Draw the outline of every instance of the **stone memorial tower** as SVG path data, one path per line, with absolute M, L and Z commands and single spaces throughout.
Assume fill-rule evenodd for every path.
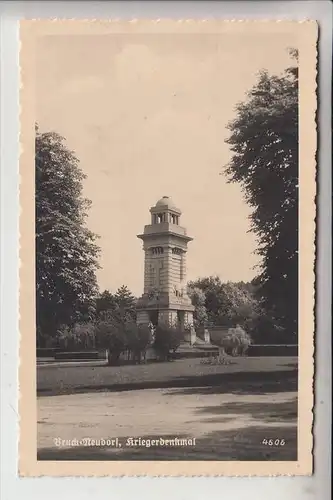
M 144 227 L 144 233 L 137 236 L 143 241 L 143 248 L 145 257 L 144 266 L 144 292 L 137 305 L 137 324 L 147 324 L 151 323 L 156 326 L 157 324 L 166 323 L 170 325 L 178 325 L 183 329 L 193 325 L 193 314 L 194 308 L 187 294 L 186 285 L 186 262 L 187 244 L 193 239 L 187 235 L 186 229 L 180 225 L 181 211 L 177 208 L 169 197 L 164 196 L 150 210 L 152 222 Z

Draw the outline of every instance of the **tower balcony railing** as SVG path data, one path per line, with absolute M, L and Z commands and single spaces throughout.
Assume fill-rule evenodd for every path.
M 152 224 L 144 226 L 144 234 L 152 234 L 158 232 L 170 232 L 178 234 L 183 236 L 187 236 L 187 232 L 185 228 L 176 224 L 171 223 L 167 222 L 162 222 L 160 223 Z

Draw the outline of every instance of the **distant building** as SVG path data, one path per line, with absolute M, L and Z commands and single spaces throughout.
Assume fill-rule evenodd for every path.
M 163 196 L 150 210 L 152 222 L 144 227 L 144 233 L 137 236 L 143 241 L 144 259 L 144 292 L 137 305 L 137 324 L 147 324 L 151 323 L 156 326 L 157 324 L 166 323 L 170 325 L 177 325 L 184 329 L 193 325 L 193 314 L 194 308 L 187 294 L 186 265 L 187 244 L 194 239 L 187 235 L 185 228 L 180 225 L 181 212 L 169 197 Z

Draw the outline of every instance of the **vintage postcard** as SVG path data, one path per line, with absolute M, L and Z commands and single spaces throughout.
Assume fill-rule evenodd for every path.
M 312 21 L 183 20 L 24 20 L 20 26 L 21 110 L 20 209 L 20 410 L 19 473 L 23 476 L 189 476 L 308 475 L 312 473 L 313 375 L 315 283 L 316 107 L 317 23 Z

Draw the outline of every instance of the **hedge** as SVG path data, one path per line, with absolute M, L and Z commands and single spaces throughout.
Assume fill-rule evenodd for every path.
M 294 356 L 294 357 L 298 355 L 298 345 L 272 345 L 274 344 L 262 345 L 254 344 L 249 346 L 247 353 L 248 356 Z
M 53 358 L 55 355 L 56 349 L 54 348 L 37 348 L 36 354 L 37 358 Z
M 73 351 L 69 352 L 53 348 L 37 348 L 37 358 L 52 358 L 56 360 L 90 360 L 105 359 L 103 351 L 103 355 L 97 351 Z M 248 356 L 258 357 L 265 356 L 292 356 L 294 357 L 298 355 L 298 345 L 275 345 L 271 344 L 263 345 L 255 344 L 249 346 L 247 353 Z M 202 349 L 200 353 L 202 357 L 206 355 L 206 349 Z M 207 355 L 213 355 L 212 349 L 207 349 Z M 181 353 L 176 353 L 176 357 L 182 357 Z M 192 357 L 196 357 L 199 353 L 194 352 Z
M 55 361 L 56 360 L 95 360 L 99 359 L 99 352 L 97 351 L 79 351 L 75 352 L 56 352 L 54 356 Z

